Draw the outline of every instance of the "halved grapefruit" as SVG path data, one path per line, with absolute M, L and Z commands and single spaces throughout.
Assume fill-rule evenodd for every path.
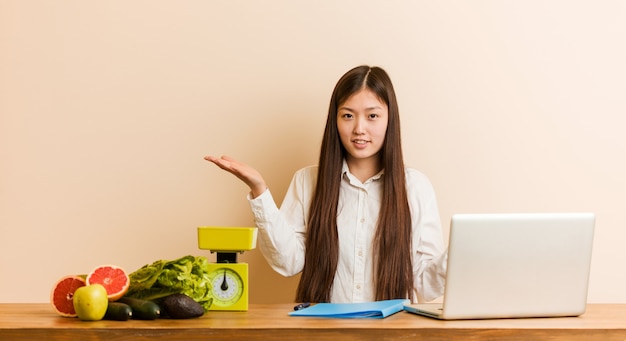
M 58 314 L 65 317 L 76 317 L 77 315 L 73 305 L 73 296 L 75 291 L 79 288 L 86 285 L 86 280 L 78 276 L 65 276 L 56 282 L 51 292 L 50 300 L 53 307 Z
M 113 265 L 103 265 L 98 267 L 97 267 L 87 276 L 86 281 L 87 285 L 98 283 L 104 286 L 107 292 L 108 298 L 110 302 L 116 301 L 126 294 L 130 285 L 130 279 L 126 272 L 120 267 Z

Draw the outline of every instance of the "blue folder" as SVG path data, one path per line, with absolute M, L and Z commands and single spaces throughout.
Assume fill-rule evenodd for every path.
M 289 312 L 289 316 L 303 316 L 316 317 L 339 318 L 383 318 L 401 311 L 405 305 L 411 302 L 407 299 L 395 299 L 393 300 L 388 300 L 360 303 L 319 303 L 300 310 Z

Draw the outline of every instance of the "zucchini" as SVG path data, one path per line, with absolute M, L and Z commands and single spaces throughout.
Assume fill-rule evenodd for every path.
M 129 305 L 132 310 L 132 315 L 133 319 L 148 320 L 154 320 L 160 316 L 160 308 L 158 304 L 152 301 L 134 298 L 128 297 L 123 297 L 116 302 L 123 303 Z
M 129 320 L 132 316 L 132 308 L 128 305 L 124 303 L 118 302 L 109 302 L 108 305 L 107 310 L 103 319 L 110 320 L 125 321 Z

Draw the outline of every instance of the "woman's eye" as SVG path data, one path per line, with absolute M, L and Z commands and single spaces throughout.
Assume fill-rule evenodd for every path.
M 369 117 L 371 119 L 376 119 L 378 116 L 378 114 L 370 114 Z
M 350 113 L 345 113 L 341 116 L 344 118 L 347 118 L 348 119 L 353 117 L 354 116 Z

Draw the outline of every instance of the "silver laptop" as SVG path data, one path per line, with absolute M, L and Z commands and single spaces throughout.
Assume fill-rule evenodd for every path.
M 443 303 L 411 304 L 404 307 L 405 311 L 440 319 L 473 319 L 578 316 L 585 312 L 587 297 L 595 220 L 594 213 L 535 213 L 531 214 L 457 214 L 452 217 L 450 231 L 445 289 Z

